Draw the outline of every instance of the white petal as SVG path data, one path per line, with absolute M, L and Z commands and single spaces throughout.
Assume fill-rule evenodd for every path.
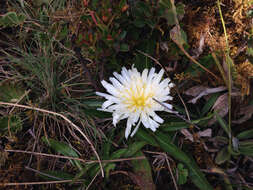
M 134 130 L 131 134 L 130 136 L 133 137 L 136 133 L 141 123 L 141 120 L 140 120 Z
M 97 108 L 98 111 L 111 112 L 109 113 L 114 112 L 107 109 Z
M 167 87 L 169 82 L 171 81 L 169 80 L 171 79 L 167 78 L 165 79 L 159 84 L 161 88 L 163 88 Z
M 150 82 L 152 80 L 155 75 L 155 68 L 151 68 L 151 69 L 148 75 L 147 82 Z
M 132 123 L 131 119 L 129 117 L 127 121 L 127 126 L 125 132 L 125 138 L 127 139 L 131 131 Z
M 113 86 L 119 89 L 122 89 L 123 87 L 123 86 L 118 80 L 113 77 L 111 77 L 108 79 L 112 82 Z
M 116 103 L 119 103 L 120 102 L 119 99 L 111 95 L 99 92 L 96 92 L 96 95 L 101 96 Z
M 155 121 L 159 123 L 163 123 L 165 121 L 160 117 L 153 111 L 152 111 L 150 115 L 152 116 Z
M 107 82 L 103 80 L 104 81 L 101 81 L 102 84 L 106 89 L 109 93 L 115 96 L 118 96 L 119 94 L 119 92 L 114 86 Z
M 170 83 L 169 86 L 171 88 L 175 86 L 175 84 L 174 83 Z
M 144 69 L 142 73 L 142 81 L 145 82 L 146 82 L 147 79 L 148 69 Z
M 150 128 L 150 123 L 148 122 L 148 118 L 146 114 L 144 113 L 142 113 L 141 116 L 141 120 L 143 124 L 146 128 Z
M 102 109 L 105 109 L 109 106 L 115 103 L 109 100 L 108 100 L 106 101 L 102 104 Z
M 156 131 L 156 130 L 159 126 L 159 124 L 150 118 L 149 117 L 150 128 L 152 131 Z
M 162 97 L 155 98 L 156 100 L 160 102 L 164 102 L 168 100 L 172 100 L 174 98 L 170 96 L 164 96 Z
M 163 104 L 167 109 L 172 110 L 173 106 L 172 105 L 167 103 L 163 103 Z
M 123 84 L 123 85 L 127 83 L 126 79 L 124 79 L 121 75 L 116 72 L 113 73 L 113 74 L 116 78 L 117 79 Z
M 164 71 L 165 70 L 161 69 L 157 76 L 156 76 L 154 81 L 153 82 L 157 84 L 158 83 L 159 83 L 164 73 Z
M 130 76 L 128 70 L 124 67 L 123 66 L 121 73 L 122 76 L 127 82 L 130 81 Z
M 120 120 L 124 119 L 124 117 L 125 115 L 121 113 L 114 112 L 113 115 L 113 125 L 116 126 L 116 125 Z

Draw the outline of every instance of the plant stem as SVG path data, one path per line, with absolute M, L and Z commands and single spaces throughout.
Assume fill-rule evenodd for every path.
M 228 129 L 230 134 L 229 145 L 231 148 L 232 144 L 231 126 L 231 95 L 232 91 L 231 71 L 231 65 L 232 61 L 229 55 L 229 51 L 230 51 L 229 47 L 228 38 L 226 30 L 225 24 L 222 13 L 221 9 L 220 2 L 221 1 L 217 0 L 217 3 L 221 20 L 224 32 L 226 44 L 226 50 L 225 54 L 226 58 L 226 62 L 228 69 L 228 106 L 229 114 Z

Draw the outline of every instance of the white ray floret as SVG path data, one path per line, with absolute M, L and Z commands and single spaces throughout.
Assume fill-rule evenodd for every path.
M 148 72 L 148 69 L 144 69 L 142 73 L 138 72 L 136 68 L 135 69 L 133 65 L 132 69 L 127 70 L 124 66 L 122 69 L 121 74 L 115 72 L 113 73 L 114 77 L 109 78 L 111 84 L 105 81 L 100 81 L 109 94 L 98 92 L 96 94 L 103 97 L 107 99 L 99 110 L 109 112 L 111 112 L 113 116 L 113 125 L 115 126 L 119 121 L 127 118 L 127 126 L 125 132 L 126 139 L 131 133 L 131 137 L 136 133 L 141 123 L 146 127 L 154 131 L 165 121 L 154 112 L 159 111 L 170 111 L 166 109 L 160 104 L 157 102 L 160 102 L 168 108 L 172 110 L 172 105 L 163 102 L 174 99 L 170 95 L 170 89 L 175 85 L 171 83 L 169 78 L 162 80 L 164 72 L 163 68 L 159 73 L 155 73 L 155 69 L 151 68 Z M 132 127 L 136 125 L 136 126 L 132 133 L 131 132 Z

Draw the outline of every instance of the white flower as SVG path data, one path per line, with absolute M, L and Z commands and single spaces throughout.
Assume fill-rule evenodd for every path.
M 96 94 L 103 97 L 107 99 L 103 104 L 101 109 L 98 109 L 103 111 L 112 112 L 113 116 L 113 121 L 114 127 L 121 120 L 127 118 L 127 126 L 125 132 L 125 136 L 127 139 L 131 131 L 131 128 L 137 124 L 136 128 L 132 131 L 131 137 L 136 133 L 141 122 L 146 128 L 150 128 L 154 132 L 164 120 L 158 116 L 155 112 L 158 111 L 167 111 L 172 110 L 172 105 L 164 102 L 173 99 L 170 95 L 170 89 L 175 85 L 171 83 L 169 78 L 162 80 L 164 72 L 163 68 L 159 73 L 155 73 L 155 69 L 151 68 L 149 72 L 148 69 L 143 70 L 142 75 L 133 65 L 132 69 L 127 70 L 124 66 L 122 69 L 121 74 L 115 72 L 113 73 L 114 77 L 109 78 L 112 84 L 109 83 L 103 80 L 101 82 L 109 94 L 98 92 Z M 168 108 L 166 110 L 161 104 L 157 103 L 160 102 Z

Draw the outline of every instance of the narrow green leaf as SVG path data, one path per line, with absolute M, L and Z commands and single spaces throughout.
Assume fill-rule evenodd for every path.
M 253 129 L 249 129 L 251 130 L 247 130 L 240 133 L 236 136 L 238 139 L 246 139 L 253 138 Z
M 165 151 L 171 155 L 176 159 L 184 163 L 190 164 L 191 163 L 191 159 L 181 150 L 175 145 L 172 143 L 170 138 L 165 134 L 159 131 L 158 130 L 155 134 L 155 138 L 159 144 L 161 148 L 165 150 Z
M 203 123 L 203 122 L 208 120 L 212 118 L 214 114 L 212 113 L 208 114 L 206 117 L 202 117 L 198 119 L 194 120 L 192 120 L 192 123 L 196 124 L 200 124 Z
M 208 100 L 204 106 L 201 111 L 201 116 L 204 116 L 212 107 L 216 101 L 219 96 L 219 93 L 214 93 L 216 94 L 212 94 L 210 98 Z
M 172 156 L 176 159 L 180 161 L 186 165 L 189 170 L 189 176 L 194 184 L 200 189 L 203 190 L 211 190 L 213 189 L 203 174 L 198 167 L 197 164 L 180 149 L 169 140 L 163 132 L 157 131 L 155 135 L 157 135 L 155 137 L 159 144 L 161 148 Z
M 188 126 L 190 125 L 185 122 L 168 122 L 170 123 L 165 123 L 160 126 L 161 130 L 166 132 L 171 131 L 175 131 L 181 129 L 190 127 Z
M 124 157 L 129 157 L 133 156 L 137 152 L 141 150 L 141 148 L 147 144 L 145 141 L 139 141 L 141 142 L 137 142 L 130 144 L 128 148 L 127 147 L 127 151 L 128 152 L 124 153 Z
M 45 143 L 57 152 L 63 154 L 61 155 L 68 156 L 77 158 L 79 157 L 77 153 L 67 144 L 62 142 L 57 141 L 53 139 L 42 137 L 42 141 Z M 78 167 L 79 170 L 83 169 L 82 168 L 80 161 L 76 160 L 72 160 L 70 159 L 71 164 L 74 166 Z
M 157 148 L 158 145 L 154 137 L 150 135 L 147 131 L 144 130 L 146 129 L 139 128 L 136 134 L 135 135 L 137 138 L 148 143 L 149 144 L 153 146 L 156 146 Z
M 148 161 L 146 157 L 145 159 L 139 160 L 133 160 L 131 161 L 133 168 L 134 173 L 138 179 L 139 183 L 141 186 L 140 188 L 144 190 L 156 190 L 155 185 L 153 181 L 152 174 L 152 169 L 149 162 Z M 146 156 L 140 151 L 139 151 L 133 156 L 137 157 L 142 156 Z
M 108 179 L 110 175 L 110 171 L 115 169 L 116 165 L 115 163 L 111 163 L 107 164 L 104 168 L 106 178 Z
M 39 173 L 40 177 L 41 177 L 46 180 L 71 180 L 75 177 L 74 176 L 68 173 L 66 173 L 62 171 L 58 171 L 54 170 L 55 171 L 41 171 L 43 172 Z
M 109 158 L 113 159 L 117 159 L 124 155 L 128 150 L 127 148 L 122 148 L 124 149 L 120 149 L 112 153 L 111 157 Z
M 231 137 L 231 136 L 228 125 L 226 124 L 225 120 L 222 119 L 219 114 L 215 111 L 214 112 L 215 116 L 220 125 L 224 130 L 227 134 L 230 139 Z

